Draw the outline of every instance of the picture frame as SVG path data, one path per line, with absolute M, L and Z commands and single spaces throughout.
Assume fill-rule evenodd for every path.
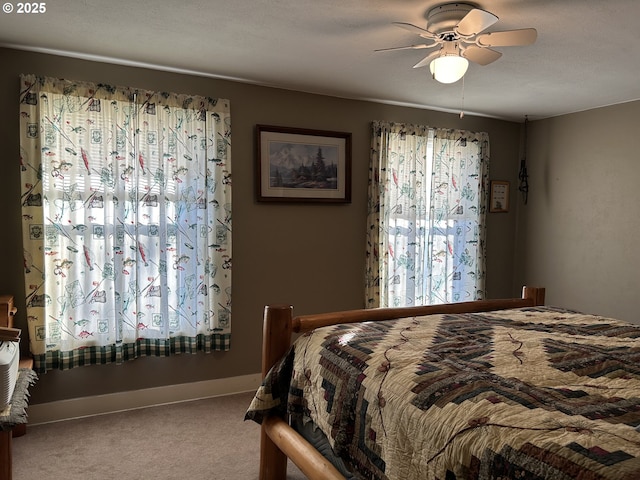
M 510 185 L 508 181 L 490 181 L 490 204 L 489 211 L 493 213 L 508 212 L 509 210 L 509 189 Z
M 351 203 L 351 137 L 351 133 L 323 130 L 264 125 L 256 125 L 257 150 L 256 165 L 257 200 L 261 202 L 300 202 Z

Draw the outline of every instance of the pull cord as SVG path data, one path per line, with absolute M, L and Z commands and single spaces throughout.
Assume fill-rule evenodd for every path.
M 529 190 L 528 177 L 526 156 L 527 144 L 527 128 L 528 118 L 529 117 L 525 116 L 524 133 L 524 151 L 522 159 L 521 159 L 519 175 L 518 176 L 520 182 L 518 189 L 522 194 L 524 203 L 526 206 L 528 199 L 528 194 Z

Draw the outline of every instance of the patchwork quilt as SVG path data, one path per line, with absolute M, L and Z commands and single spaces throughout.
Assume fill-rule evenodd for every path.
M 322 327 L 299 337 L 286 356 L 269 372 L 247 411 L 246 418 L 261 422 L 266 415 L 291 416 L 316 425 L 326 435 L 332 447 L 357 478 L 405 480 L 453 479 L 600 479 L 623 480 L 640 479 L 640 326 L 611 319 L 548 307 L 535 307 L 480 313 L 430 316 Z

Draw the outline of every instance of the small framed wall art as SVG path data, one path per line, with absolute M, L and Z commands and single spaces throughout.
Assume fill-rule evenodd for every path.
M 256 125 L 257 143 L 257 161 L 256 170 L 257 200 L 264 202 L 314 202 L 351 203 L 351 133 L 262 125 Z
M 490 203 L 489 212 L 508 212 L 509 208 L 509 181 L 490 181 Z

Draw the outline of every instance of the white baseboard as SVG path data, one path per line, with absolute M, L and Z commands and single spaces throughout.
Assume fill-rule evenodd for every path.
M 34 425 L 48 423 L 95 415 L 105 414 L 165 404 L 195 400 L 256 390 L 260 385 L 262 376 L 258 373 L 249 375 L 167 386 L 79 398 L 32 405 L 28 407 L 28 425 Z

